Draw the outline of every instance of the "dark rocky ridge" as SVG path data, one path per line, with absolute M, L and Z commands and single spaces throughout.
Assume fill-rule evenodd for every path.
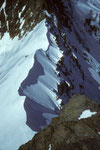
M 91 11 L 93 12 L 92 8 L 88 15 L 84 17 L 84 16 L 79 15 L 78 10 L 72 0 L 66 1 L 68 0 L 63 0 L 59 1 L 55 0 L 50 0 L 49 6 L 49 13 L 50 11 L 52 17 L 48 19 L 50 21 L 48 21 L 51 26 L 51 30 L 52 34 L 56 35 L 57 42 L 59 46 L 59 47 L 64 53 L 64 57 L 58 62 L 57 69 L 59 71 L 59 75 L 61 78 L 61 82 L 59 86 L 58 84 L 58 96 L 62 99 L 64 104 L 75 94 L 82 94 L 86 95 L 91 98 L 94 99 L 100 103 L 100 95 L 99 86 L 98 82 L 94 81 L 97 79 L 93 78 L 93 77 L 89 71 L 89 67 L 93 68 L 96 75 L 97 74 L 98 78 L 100 78 L 100 73 L 98 70 L 96 73 L 95 69 L 90 66 L 94 63 L 96 63 L 92 59 L 90 63 L 89 60 L 87 53 L 89 54 L 100 64 L 99 50 L 100 48 L 99 40 L 99 36 L 100 28 L 98 28 L 99 24 L 91 17 L 91 18 L 90 22 L 94 20 L 95 24 L 96 24 L 94 28 L 94 26 L 90 26 L 90 23 L 86 20 L 89 20 L 91 15 Z M 56 18 L 57 22 L 57 26 L 55 26 L 54 19 L 54 15 Z M 75 1 L 76 4 L 79 1 Z M 72 56 L 74 52 L 75 56 Z M 94 30 L 96 30 L 95 32 L 94 34 Z M 96 69 L 99 70 L 99 68 Z M 96 92 L 91 92 L 94 91 Z
M 13 0 L 6 0 L 8 1 L 1 0 L 0 3 L 0 9 L 4 3 L 5 1 L 6 3 L 4 4 L 6 4 L 4 8 L 1 9 L 0 14 L 0 34 L 1 38 L 2 38 L 5 32 L 9 32 L 10 36 L 13 38 L 18 35 L 20 39 L 27 31 L 31 31 L 35 25 L 45 18 L 45 16 L 43 12 L 43 10 L 46 5 L 46 1 L 44 0 L 34 0 L 36 1 L 30 0 Z M 22 21 L 24 21 L 23 25 L 21 27 Z M 23 30 L 23 33 L 20 32 Z M 23 11 L 23 7 L 25 7 L 24 9 Z M 19 15 L 20 13 L 20 17 Z
M 33 139 L 24 145 L 23 145 L 18 149 L 21 150 L 48 150 L 49 148 L 50 143 L 51 145 L 51 149 L 54 150 L 99 150 L 100 148 L 100 134 L 99 136 L 100 128 L 100 106 L 94 101 L 83 95 L 77 95 L 73 97 L 72 97 L 69 101 L 64 107 L 61 111 L 61 113 L 58 118 L 53 118 L 50 125 L 49 125 L 35 135 Z M 91 117 L 79 120 L 78 119 L 84 110 L 90 109 L 91 111 L 92 112 L 97 112 L 97 114 Z

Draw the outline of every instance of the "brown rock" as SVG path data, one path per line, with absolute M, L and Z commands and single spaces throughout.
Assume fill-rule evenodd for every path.
M 21 150 L 49 150 L 49 146 L 51 143 L 51 150 L 99 150 L 100 148 L 100 134 L 99 136 L 100 128 L 100 109 L 98 104 L 94 101 L 90 99 L 86 96 L 82 95 L 75 95 L 75 96 L 71 98 L 61 111 L 61 113 L 59 117 L 52 119 L 52 121 L 50 125 L 46 127 L 34 136 L 34 138 L 30 141 L 24 145 L 23 145 L 18 149 Z M 79 120 L 78 119 L 78 118 L 82 113 L 85 109 L 86 110 L 88 109 L 94 112 L 95 110 L 97 113 L 91 117 Z
M 5 8 L 1 9 L 0 14 L 0 21 L 1 25 L 0 30 L 1 36 L 0 38 L 2 38 L 5 32 L 9 32 L 10 35 L 13 39 L 15 36 L 19 36 L 19 38 L 20 38 L 29 31 L 31 31 L 36 25 L 38 23 L 45 18 L 45 16 L 43 12 L 44 5 L 46 5 L 46 0 L 27 0 L 29 1 L 25 0 L 7 0 Z M 1 2 L 0 0 L 0 5 L 1 7 L 4 2 L 4 0 L 3 0 Z M 24 11 L 23 8 L 23 7 L 25 7 Z M 22 35 L 22 31 L 23 29 L 23 33 Z M 22 26 L 20 25 L 23 24 Z

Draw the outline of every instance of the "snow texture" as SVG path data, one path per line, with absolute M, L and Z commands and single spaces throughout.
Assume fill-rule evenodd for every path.
M 60 104 L 56 100 L 56 92 L 53 90 L 57 91 L 57 85 L 61 80 L 57 77 L 56 70 L 56 64 L 62 55 L 62 53 L 58 48 L 53 36 L 49 33 L 44 20 L 37 25 L 34 30 L 30 32 L 19 41 L 17 36 L 12 40 L 6 32 L 4 36 L 0 42 L 0 123 L 0 149 L 5 150 L 17 150 L 19 146 L 25 143 L 33 137 L 36 132 L 37 128 L 42 128 L 50 122 L 51 118 L 57 116 L 60 108 Z M 22 91 L 23 95 L 19 95 L 20 91 Z M 28 115 L 31 111 L 31 119 Z M 31 108 L 28 107 L 31 105 Z
M 49 148 L 48 150 L 51 150 L 51 145 L 50 143 Z
M 35 54 L 34 58 L 35 62 L 33 65 L 33 66 L 29 72 L 28 76 L 26 78 L 22 83 L 19 90 L 20 95 L 22 95 L 26 96 L 25 104 L 25 108 L 27 115 L 27 124 L 34 130 L 39 130 L 45 126 L 45 125 L 50 123 L 52 117 L 59 114 L 59 109 L 61 108 L 60 103 L 61 105 L 61 98 L 59 104 L 59 97 L 57 100 L 57 94 L 56 94 L 58 89 L 57 85 L 60 83 L 60 79 L 57 74 L 56 69 L 57 68 L 56 64 L 62 56 L 63 55 L 61 50 L 58 47 L 55 41 L 55 37 L 50 33 L 48 31 L 47 35 L 48 43 L 49 41 L 48 47 L 46 51 L 43 50 L 45 49 L 38 49 Z M 48 118 L 43 115 L 44 114 L 48 114 L 49 113 Z M 35 123 L 34 121 L 35 119 Z
M 91 112 L 90 110 L 86 110 L 84 111 L 83 111 L 81 115 L 78 119 L 81 120 L 79 119 L 87 118 L 91 117 L 91 116 L 96 114 L 98 112 Z

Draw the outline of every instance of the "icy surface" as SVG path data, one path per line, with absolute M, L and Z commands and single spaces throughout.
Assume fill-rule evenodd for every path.
M 6 5 L 6 0 L 5 0 L 0 9 L 0 12 L 3 8 L 4 10 Z
M 26 96 L 25 104 L 25 108 L 27 115 L 27 123 L 32 129 L 37 131 L 47 124 L 49 124 L 53 116 L 57 116 L 59 114 L 59 110 L 61 107 L 61 98 L 59 104 L 59 98 L 57 98 L 57 94 L 56 94 L 58 89 L 57 86 L 60 82 L 60 79 L 56 71 L 56 64 L 62 56 L 62 52 L 58 47 L 55 41 L 55 37 L 50 33 L 48 31 L 47 35 L 49 44 L 47 50 L 48 51 L 45 51 L 42 49 L 37 50 L 34 57 L 35 62 L 28 75 L 24 81 L 22 83 L 19 90 L 20 95 L 22 95 Z M 47 119 L 46 115 L 42 115 L 45 114 L 49 114 Z M 36 118 L 38 119 L 36 121 L 35 117 Z M 35 119 L 35 123 L 34 122 Z
M 42 21 L 41 23 L 36 26 L 36 28 L 25 37 L 24 36 L 22 40 L 18 40 L 18 38 L 17 37 L 12 40 L 10 38 L 8 33 L 5 33 L 5 34 L 2 40 L 0 40 L 0 149 L 5 150 L 9 150 L 14 149 L 12 150 L 17 150 L 20 145 L 23 144 L 32 138 L 35 133 L 35 132 L 30 129 L 26 124 L 26 113 L 24 108 L 25 96 L 20 96 L 18 92 L 20 86 L 22 81 L 27 77 L 29 71 L 32 67 L 34 63 L 34 59 L 33 59 L 35 54 L 38 49 L 43 49 L 41 50 L 46 51 L 48 49 L 49 43 L 46 35 L 47 33 L 47 28 L 45 25 L 45 21 Z M 48 86 L 47 90 L 43 84 L 43 80 L 41 77 L 39 82 L 38 80 L 37 89 L 39 84 L 41 88 L 40 91 L 44 89 L 46 91 L 52 94 Z M 45 55 L 41 55 L 40 59 L 44 59 Z M 26 92 L 30 89 L 30 93 L 31 93 L 31 85 L 28 89 L 28 86 Z M 53 110 L 53 105 L 50 104 L 50 106 Z M 52 66 L 54 65 L 50 64 L 51 68 L 54 67 Z M 32 89 L 32 91 L 35 90 L 36 87 Z M 47 62 L 45 58 L 45 63 L 48 63 Z M 54 85 L 56 89 L 56 85 L 52 84 Z M 43 115 L 46 116 L 47 119 L 47 115 Z M 29 95 L 32 96 L 32 94 Z M 47 64 L 45 66 L 45 68 Z
M 57 116 L 59 112 L 61 101 L 61 99 L 57 101 L 57 94 L 56 96 L 57 88 L 57 84 L 61 82 L 57 75 L 56 68 L 56 64 L 59 60 L 62 55 L 61 51 L 58 47 L 55 41 L 55 37 L 50 33 L 49 33 L 44 20 L 35 27 L 33 31 L 30 32 L 19 41 L 17 37 L 12 40 L 6 32 L 4 36 L 0 42 L 0 123 L 0 149 L 5 150 L 17 150 L 19 146 L 25 143 L 32 138 L 36 131 L 42 128 L 47 124 L 49 124 L 52 118 Z M 22 24 L 23 26 L 23 21 Z
M 48 150 L 51 150 L 51 145 L 50 143 L 49 148 Z
M 85 112 L 84 110 L 79 118 L 78 117 L 79 120 L 83 118 L 87 118 L 91 117 L 91 116 L 96 114 L 98 112 L 92 112 L 89 110 L 85 110 Z

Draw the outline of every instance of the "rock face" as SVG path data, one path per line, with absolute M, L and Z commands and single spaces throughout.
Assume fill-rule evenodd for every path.
M 24 145 L 23 145 L 18 149 L 21 150 L 99 150 L 100 148 L 100 108 L 98 104 L 94 101 L 87 97 L 83 95 L 75 95 L 75 96 L 71 98 L 61 111 L 61 113 L 59 116 L 59 117 L 52 119 L 51 124 L 46 127 L 37 134 L 35 135 L 33 139 Z M 89 115 L 87 118 L 79 119 L 79 118 L 85 110 L 90 110 L 92 113 L 95 112 L 95 114 L 89 117 Z
M 71 0 L 50 0 L 50 7 L 49 7 L 51 14 L 51 21 L 48 22 L 51 24 L 52 29 L 52 33 L 56 35 L 58 44 L 60 49 L 63 51 L 64 58 L 58 63 L 58 67 L 59 75 L 61 78 L 61 83 L 58 87 L 58 96 L 62 99 L 64 104 L 66 103 L 68 99 L 72 97 L 75 94 L 81 94 L 86 95 L 91 98 L 94 99 L 99 102 L 100 100 L 100 93 L 99 89 L 100 79 L 100 56 L 99 52 L 100 46 L 99 41 L 100 27 L 99 23 L 100 6 L 100 1 L 90 0 L 75 0 L 77 1 Z M 96 91 L 94 92 L 91 91 Z
M 34 0 L 36 1 L 31 0 L 27 1 L 27 0 L 22 1 L 18 0 L 12 1 L 14 0 L 9 0 L 5 1 L 4 0 L 0 1 L 0 33 L 1 38 L 2 38 L 5 32 L 9 32 L 10 36 L 13 38 L 18 35 L 21 38 L 27 31 L 31 31 L 35 25 L 41 21 L 44 17 L 43 8 L 45 4 L 45 0 Z

